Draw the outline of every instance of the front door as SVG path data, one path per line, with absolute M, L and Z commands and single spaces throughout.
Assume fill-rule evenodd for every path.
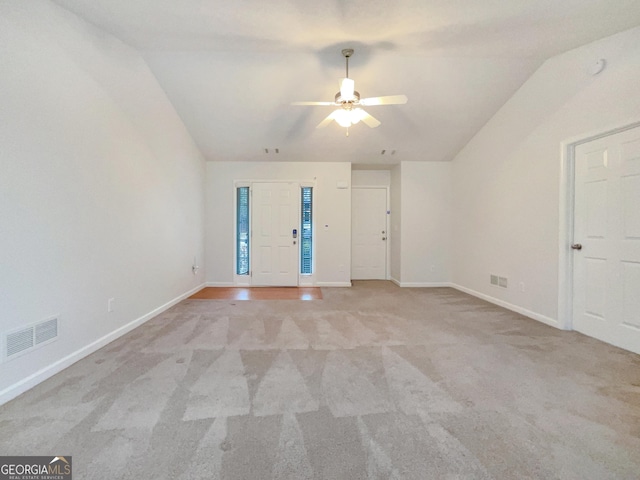
M 573 245 L 574 258 L 573 297 L 573 329 L 623 348 L 640 354 L 640 127 L 639 127 L 576 146 L 575 155 L 575 199 Z
M 387 247 L 387 192 L 386 188 L 362 188 L 352 187 L 352 279 L 386 279 Z
M 255 286 L 298 286 L 298 263 L 299 252 L 298 243 L 299 238 L 294 238 L 294 230 L 299 231 L 300 189 L 297 184 L 289 183 L 253 183 L 252 188 L 252 195 L 253 203 L 251 228 L 252 234 L 252 272 L 251 283 Z

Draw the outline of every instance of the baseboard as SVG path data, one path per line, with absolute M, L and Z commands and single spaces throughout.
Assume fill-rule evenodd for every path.
M 204 283 L 179 296 L 146 314 L 119 328 L 84 347 L 70 354 L 63 358 L 6 388 L 0 392 L 0 405 L 4 404 L 49 378 L 122 336 L 175 305 L 203 288 Z
M 232 287 L 239 286 L 232 282 L 205 282 L 207 283 L 203 286 L 206 287 Z M 244 285 L 239 285 L 242 286 L 246 286 Z
M 316 282 L 315 286 L 320 287 L 351 287 L 353 283 L 349 282 Z
M 449 284 L 449 286 L 455 289 L 502 307 L 543 323 L 556 328 L 560 328 L 558 321 L 551 318 L 504 301 L 476 291 L 456 284 Z
M 401 282 L 395 278 L 391 277 L 390 276 L 389 280 L 398 286 L 401 286 Z

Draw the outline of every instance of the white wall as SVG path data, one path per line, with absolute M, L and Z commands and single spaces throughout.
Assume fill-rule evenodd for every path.
M 401 283 L 402 273 L 402 198 L 401 194 L 402 190 L 402 164 L 398 164 L 391 169 L 390 174 L 390 208 L 391 212 L 390 219 L 390 234 L 389 238 L 390 244 L 390 278 L 397 284 Z
M 401 268 L 400 285 L 405 286 L 435 286 L 448 283 L 451 278 L 450 236 L 451 230 L 451 164 L 447 162 L 402 162 L 401 171 Z
M 57 341 L 0 365 L 0 402 L 7 400 L 75 360 L 107 340 L 123 333 L 128 325 L 204 283 L 203 273 L 193 276 L 191 268 L 194 255 L 203 260 L 204 163 L 190 136 L 140 56 L 127 46 L 46 0 L 0 2 L 0 175 L 0 329 L 3 333 L 59 314 L 61 335 Z M 107 298 L 115 298 L 115 312 L 107 313 Z
M 391 174 L 389 170 L 352 170 L 352 177 L 351 175 L 352 186 L 376 186 L 389 187 L 391 180 Z
M 314 194 L 314 217 L 316 254 L 314 280 L 315 284 L 321 286 L 350 286 L 351 212 L 351 163 L 322 162 L 208 162 L 206 169 L 207 196 L 206 205 L 206 249 L 207 283 L 211 285 L 234 285 L 234 236 L 235 222 L 233 217 L 234 207 L 234 182 L 243 180 L 254 181 L 279 181 L 284 180 L 315 181 Z M 337 181 L 346 181 L 349 187 L 344 189 L 337 188 Z
M 468 291 L 488 296 L 516 307 L 541 320 L 553 324 L 558 320 L 559 223 L 559 198 L 561 166 L 561 141 L 607 130 L 640 120 L 640 96 L 637 89 L 640 84 L 640 27 L 579 48 L 548 60 L 499 111 L 456 157 L 453 163 L 454 222 L 453 226 L 454 282 Z M 509 277 L 509 289 L 500 289 L 489 285 L 490 272 Z M 606 58 L 608 66 L 605 71 L 595 77 L 588 74 L 588 67 L 601 58 Z M 525 291 L 520 291 L 520 282 L 524 283 Z

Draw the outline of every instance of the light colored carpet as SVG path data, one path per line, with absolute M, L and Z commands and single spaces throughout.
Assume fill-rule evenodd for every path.
M 633 479 L 640 477 L 640 357 L 572 332 L 562 332 L 451 289 L 401 289 L 388 282 L 356 282 L 353 288 L 323 289 L 324 301 L 278 301 L 187 300 L 30 391 L 0 408 L 0 451 L 4 455 L 73 455 L 74 479 L 404 479 Z

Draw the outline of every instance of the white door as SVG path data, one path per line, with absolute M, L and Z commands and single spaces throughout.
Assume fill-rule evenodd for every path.
M 251 228 L 252 234 L 252 277 L 251 284 L 257 286 L 298 286 L 298 238 L 293 238 L 293 230 L 299 230 L 300 190 L 299 185 L 287 183 L 253 183 L 252 188 L 252 196 L 253 204 Z
M 622 348 L 640 353 L 640 127 L 605 137 L 576 147 L 575 158 L 575 200 L 573 246 L 574 263 L 573 284 L 574 291 L 573 306 L 573 319 L 574 329 Z
M 387 190 L 383 188 L 362 188 L 352 187 L 352 279 L 386 279 L 387 247 Z

